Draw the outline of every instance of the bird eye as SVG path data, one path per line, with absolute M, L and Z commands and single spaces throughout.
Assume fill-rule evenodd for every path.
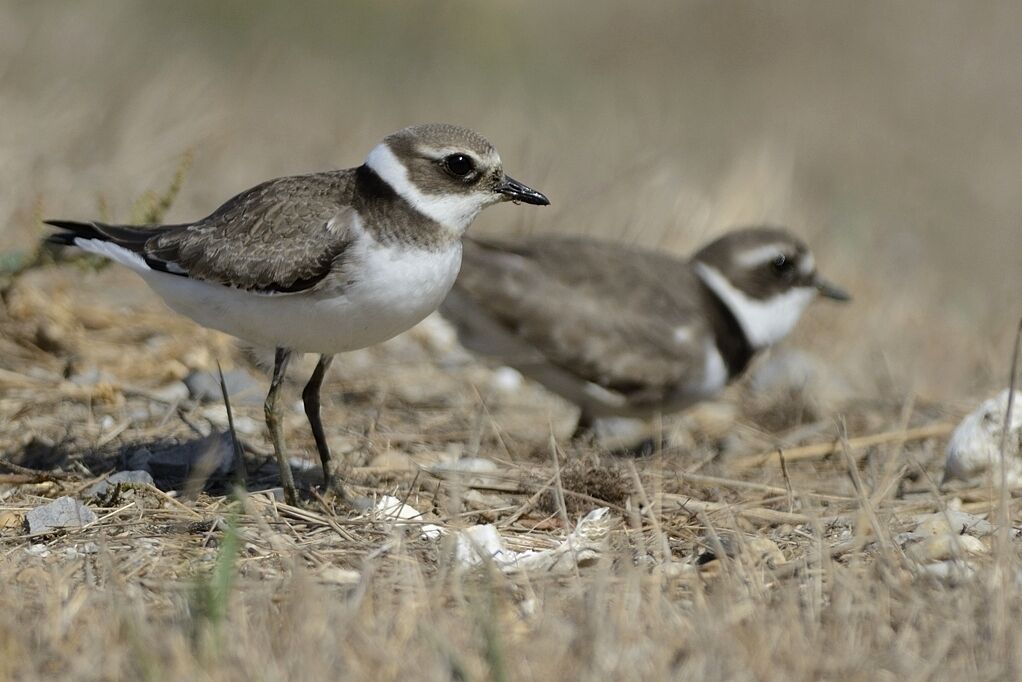
M 784 254 L 780 254 L 775 257 L 771 263 L 774 270 L 778 273 L 784 275 L 792 272 L 794 265 L 794 260 L 787 258 Z
M 457 153 L 446 156 L 443 160 L 443 167 L 451 174 L 458 177 L 465 177 L 474 170 L 475 165 L 471 157 L 464 154 Z

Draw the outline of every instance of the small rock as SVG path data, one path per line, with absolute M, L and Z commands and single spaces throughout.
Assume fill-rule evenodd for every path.
M 361 574 L 357 571 L 339 567 L 329 566 L 320 570 L 318 577 L 321 582 L 339 585 L 349 585 L 358 584 L 361 579 Z
M 263 404 L 265 391 L 258 379 L 246 371 L 238 369 L 234 369 L 224 372 L 224 380 L 232 405 L 259 405 Z M 199 402 L 222 403 L 223 398 L 218 374 L 204 371 L 195 371 L 185 377 L 184 382 L 187 387 L 192 398 Z
M 510 394 L 515 393 L 520 390 L 524 383 L 524 378 L 520 372 L 513 368 L 505 366 L 501 366 L 494 370 L 489 385 L 490 389 L 499 393 Z
M 607 449 L 626 449 L 652 436 L 652 425 L 649 420 L 625 417 L 601 417 L 596 419 L 593 429 L 600 444 Z
M 26 515 L 30 534 L 41 533 L 62 528 L 71 528 L 80 527 L 96 520 L 96 516 L 89 508 L 73 498 L 65 495 L 50 503 L 32 509 Z
M 190 396 L 190 392 L 186 384 L 182 381 L 174 381 L 150 392 L 153 398 L 167 404 L 173 404 L 186 399 Z
M 152 476 L 148 471 L 142 470 L 131 470 L 129 471 L 118 471 L 87 489 L 85 493 L 86 497 L 94 498 L 105 497 L 117 484 L 128 483 L 145 484 L 154 485 L 154 480 Z
M 906 553 L 909 557 L 919 563 L 929 563 L 948 560 L 970 555 L 981 555 L 989 551 L 986 545 L 978 538 L 968 535 L 952 535 L 948 533 L 940 534 L 908 546 Z
M 497 509 L 504 509 L 512 506 L 513 502 L 507 497 L 493 493 L 489 493 L 473 488 L 464 492 L 462 497 L 464 502 L 473 509 L 485 512 Z
M 7 510 L 9 511 L 0 512 L 0 530 L 10 530 L 24 527 L 25 521 L 24 515 L 13 511 Z
M 1004 431 L 1009 391 L 1005 390 L 997 396 L 986 401 L 961 421 L 952 434 L 947 445 L 944 482 L 956 479 L 970 481 L 992 473 L 995 485 L 1000 481 L 1000 445 Z M 1014 487 L 1022 486 L 1022 391 L 1016 391 L 1011 423 L 1008 427 L 1006 442 L 1006 476 L 1008 485 Z
M 430 466 L 429 471 L 440 479 L 456 481 L 463 485 L 470 485 L 487 486 L 497 488 L 517 488 L 517 480 L 506 472 L 502 472 L 496 463 L 488 459 L 473 457 L 467 457 Z
M 976 573 L 976 569 L 969 563 L 958 560 L 946 560 L 925 564 L 920 566 L 919 571 L 925 575 L 938 579 L 950 582 L 954 584 L 971 577 Z
M 80 386 L 95 386 L 101 384 L 114 384 L 118 383 L 117 378 L 113 375 L 96 367 L 91 367 L 83 371 L 75 374 L 68 378 L 70 382 Z
M 407 454 L 391 449 L 389 449 L 376 456 L 369 462 L 369 466 L 382 469 L 398 471 L 407 470 L 414 470 L 416 466 L 413 460 Z
M 492 473 L 498 471 L 498 466 L 491 460 L 483 458 L 468 457 L 438 464 L 430 468 L 431 472 L 439 476 L 449 473 L 472 473 L 476 474 L 487 473 Z
M 916 518 L 917 524 L 913 532 L 920 536 L 933 536 L 950 533 L 959 534 L 968 534 L 978 537 L 983 537 L 993 534 L 996 526 L 984 519 L 969 513 L 957 510 L 949 510 L 945 513 L 939 512 L 921 516 Z
M 268 501 L 270 500 L 278 502 L 284 502 L 285 500 L 283 488 L 279 486 L 262 490 L 250 492 L 249 496 L 258 496 L 265 497 Z
M 74 558 L 86 556 L 98 553 L 98 545 L 93 542 L 88 542 L 81 545 L 77 545 L 65 548 L 64 553 L 67 558 Z
M 732 557 L 744 556 L 757 566 L 765 565 L 772 568 L 786 563 L 787 560 L 778 546 L 770 539 L 762 536 L 746 537 L 740 541 L 733 535 L 719 535 L 720 543 L 726 555 Z M 720 558 L 712 548 L 713 543 L 707 542 L 711 549 L 699 557 L 699 564 L 707 564 Z
M 434 312 L 409 331 L 409 335 L 417 341 L 423 344 L 428 350 L 437 355 L 442 355 L 449 352 L 457 346 L 457 334 L 453 326 L 449 323 L 438 313 Z
M 757 565 L 764 564 L 773 567 L 784 564 L 788 561 L 778 546 L 771 539 L 764 537 L 754 537 L 746 541 L 747 551 L 749 555 Z
M 28 555 L 43 558 L 47 557 L 51 554 L 49 547 L 46 545 L 41 543 L 37 543 L 29 546 L 25 551 Z
M 683 414 L 681 420 L 687 430 L 697 435 L 703 440 L 716 440 L 734 430 L 736 422 L 739 418 L 739 410 L 734 404 L 716 401 L 708 401 L 694 406 Z
M 661 575 L 667 578 L 678 578 L 692 573 L 697 570 L 694 566 L 676 561 L 669 561 L 658 564 L 653 567 L 652 571 L 654 575 Z
M 184 353 L 180 360 L 186 367 L 197 370 L 201 370 L 215 367 L 215 363 L 210 348 L 203 344 L 199 344 L 194 346 L 189 350 Z M 272 365 L 272 356 L 271 358 L 271 367 Z
M 376 501 L 373 511 L 378 520 L 395 520 L 394 526 L 401 527 L 413 527 L 419 529 L 422 539 L 437 540 L 444 532 L 442 528 L 434 524 L 420 522 L 424 515 L 413 507 L 393 496 L 383 495 Z
M 222 403 L 218 404 L 214 404 L 204 408 L 201 413 L 204 418 L 222 430 L 229 429 L 230 421 L 228 420 L 226 406 Z M 260 432 L 263 426 L 262 422 L 258 422 L 250 417 L 244 415 L 240 415 L 234 410 L 233 415 L 234 428 L 236 432 L 243 435 L 253 435 Z

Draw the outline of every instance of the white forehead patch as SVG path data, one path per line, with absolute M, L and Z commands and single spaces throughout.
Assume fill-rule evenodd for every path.
M 418 211 L 440 224 L 461 235 L 483 208 L 499 200 L 498 196 L 488 196 L 488 193 L 478 192 L 463 194 L 427 194 L 422 192 L 409 178 L 405 167 L 386 143 L 380 143 L 371 151 L 366 160 L 366 164 L 399 195 Z
M 761 300 L 752 298 L 732 285 L 717 269 L 697 261 L 695 266 L 697 273 L 710 289 L 715 293 L 734 315 L 752 346 L 757 349 L 764 348 L 780 341 L 791 331 L 808 305 L 818 295 L 814 287 L 794 287 L 769 299 Z

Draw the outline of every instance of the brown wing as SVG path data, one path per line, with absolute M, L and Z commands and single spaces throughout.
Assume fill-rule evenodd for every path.
M 261 184 L 234 197 L 209 216 L 192 225 L 171 227 L 146 240 L 142 251 L 148 263 L 163 270 L 201 280 L 252 290 L 271 292 L 295 292 L 313 287 L 330 272 L 351 241 L 349 226 L 353 213 L 349 205 L 353 174 L 350 170 L 280 178 Z
M 682 283 L 692 275 L 684 262 L 611 244 L 582 240 L 556 238 L 539 241 L 495 244 L 467 240 L 463 266 L 455 287 L 508 331 L 535 348 L 549 362 L 593 383 L 628 395 L 631 400 L 659 400 L 666 391 L 703 370 L 704 349 L 697 345 L 705 340 L 705 321 L 697 313 L 696 302 L 679 295 L 677 291 L 693 291 Z

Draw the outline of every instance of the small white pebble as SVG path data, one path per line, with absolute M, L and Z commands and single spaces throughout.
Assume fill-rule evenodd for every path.
M 502 366 L 493 371 L 489 386 L 493 390 L 504 393 L 513 393 L 519 391 L 524 383 L 524 379 L 520 372 L 513 368 L 506 366 Z
M 330 566 L 321 570 L 318 577 L 321 582 L 340 585 L 349 585 L 358 584 L 361 579 L 361 574 L 357 571 L 339 567 Z
M 952 581 L 954 582 L 970 578 L 975 574 L 976 570 L 970 563 L 959 560 L 948 560 L 925 564 L 918 567 L 921 573 L 937 579 Z
M 426 318 L 411 330 L 411 335 L 419 340 L 435 353 L 443 353 L 448 352 L 457 345 L 457 334 L 455 328 L 438 313 L 434 312 Z
M 202 414 L 203 417 L 221 429 L 226 429 L 229 425 L 226 409 L 223 404 L 215 404 L 203 409 Z M 237 433 L 245 435 L 252 435 L 260 432 L 261 428 L 261 424 L 250 417 L 239 415 L 236 411 L 233 413 L 234 419 L 234 426 Z
M 919 563 L 929 563 L 988 553 L 989 549 L 980 539 L 969 535 L 954 535 L 947 533 L 930 537 L 920 542 L 908 546 L 906 553 L 909 557 Z

